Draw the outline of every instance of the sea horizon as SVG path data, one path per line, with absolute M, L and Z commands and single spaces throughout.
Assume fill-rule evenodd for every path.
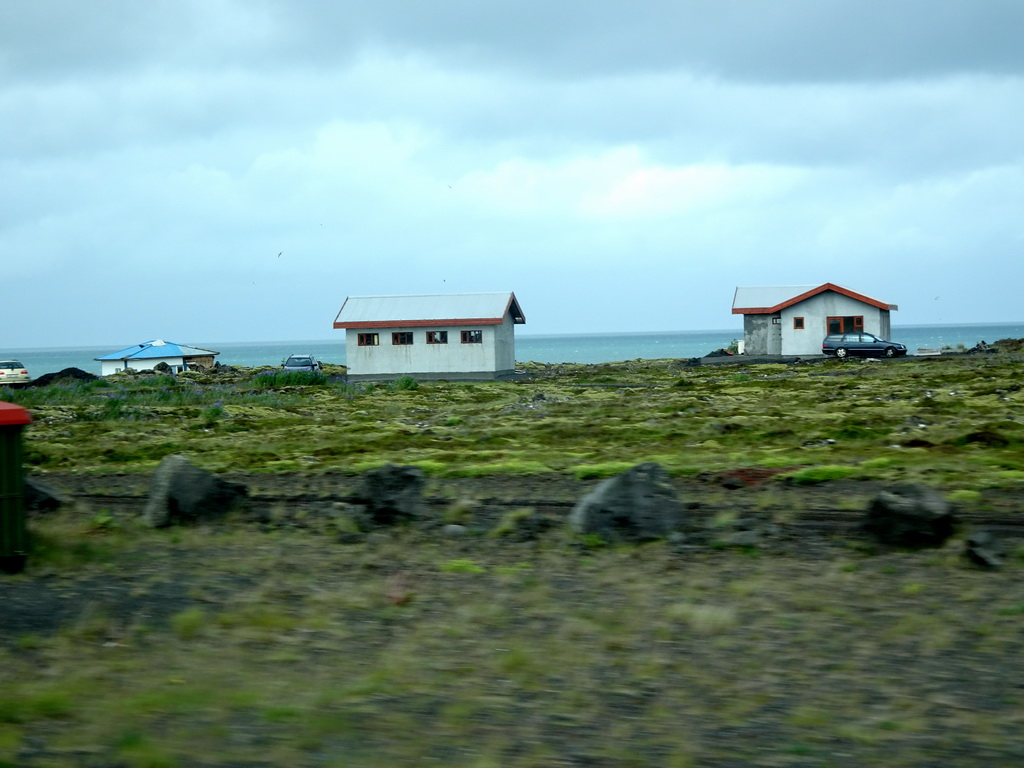
M 516 335 L 516 362 L 565 363 L 594 364 L 640 359 L 687 358 L 700 357 L 729 345 L 743 336 L 742 328 L 727 329 L 666 331 L 630 331 L 599 333 L 531 333 L 519 330 Z M 222 364 L 250 367 L 277 366 L 292 353 L 313 354 L 326 363 L 345 365 L 344 335 L 340 334 L 331 338 L 313 339 L 246 341 L 199 341 L 176 339 L 170 340 L 218 352 L 217 361 Z M 930 347 L 972 347 L 981 341 L 992 342 L 1002 338 L 1024 338 L 1024 321 L 1000 323 L 924 324 L 892 325 L 893 340 L 906 344 L 912 355 L 916 349 Z M 73 367 L 99 375 L 100 365 L 95 358 L 123 348 L 124 344 L 107 346 L 93 345 L 0 349 L 0 356 L 17 359 L 27 367 L 33 377 Z
M 738 339 L 742 338 L 743 328 L 734 329 L 664 330 L 551 333 L 536 333 L 526 330 L 516 330 L 516 339 L 537 338 L 610 337 L 648 335 L 703 334 L 718 334 L 733 333 Z M 316 344 L 339 343 L 344 344 L 343 335 L 329 337 L 298 339 L 285 338 L 238 341 L 225 341 L 189 342 L 178 339 L 172 339 L 177 343 L 188 343 L 192 346 L 204 348 L 203 344 L 213 344 L 241 346 L 245 345 L 290 344 L 312 343 Z M 1024 328 L 1024 320 L 1017 321 L 962 323 L 928 323 L 892 325 L 894 337 L 901 330 L 940 328 L 992 328 L 1006 326 L 1019 326 Z M 48 346 L 14 347 L 0 347 L 0 356 L 10 353 L 105 349 L 112 350 L 120 345 L 116 343 L 111 345 L 97 344 L 83 344 Z

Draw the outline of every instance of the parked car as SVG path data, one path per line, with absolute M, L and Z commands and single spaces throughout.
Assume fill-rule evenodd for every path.
M 307 354 L 297 354 L 289 357 L 285 360 L 282 366 L 283 370 L 288 371 L 301 371 L 312 372 L 319 371 L 323 368 L 321 364 L 314 356 Z
M 0 386 L 22 386 L 27 384 L 32 380 L 26 368 L 21 362 L 14 360 L 0 361 Z
M 842 334 L 830 334 L 823 339 L 822 346 L 822 354 L 835 356 L 840 359 L 844 359 L 852 355 L 872 357 L 885 357 L 889 358 L 906 355 L 908 350 L 905 345 L 891 341 L 882 339 L 870 333 L 861 331 Z

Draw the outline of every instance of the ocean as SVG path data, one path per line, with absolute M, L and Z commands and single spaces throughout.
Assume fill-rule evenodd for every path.
M 684 358 L 700 357 L 742 338 L 742 329 L 724 330 L 562 335 L 538 335 L 519 333 L 516 338 L 516 359 L 521 362 L 566 363 L 597 363 L 641 359 Z M 254 367 L 280 365 L 284 358 L 295 353 L 310 353 L 325 363 L 345 364 L 344 336 L 339 332 L 337 339 L 257 342 L 175 341 L 220 352 L 216 359 L 222 364 Z M 980 341 L 992 342 L 1000 338 L 1024 338 L 1024 321 L 995 324 L 893 326 L 893 340 L 906 344 L 911 353 L 922 347 L 972 347 Z M 0 349 L 0 359 L 13 358 L 23 363 L 33 377 L 73 367 L 99 375 L 100 365 L 94 358 L 110 353 L 115 348 L 68 347 L 32 349 Z

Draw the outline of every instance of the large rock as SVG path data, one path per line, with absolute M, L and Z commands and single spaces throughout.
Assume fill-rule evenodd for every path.
M 617 476 L 605 480 L 576 504 L 569 516 L 569 523 L 573 530 L 582 534 L 595 534 L 607 541 L 646 541 L 665 537 L 682 526 L 684 515 L 683 508 L 665 470 L 657 463 L 650 462 L 638 465 Z
M 386 526 L 411 521 L 422 514 L 425 479 L 422 471 L 417 467 L 388 464 L 382 467 L 364 473 L 355 501 L 364 507 L 364 522 L 371 526 Z
M 95 381 L 99 377 L 75 367 L 70 367 L 54 373 L 47 373 L 42 375 L 30 382 L 29 386 L 38 387 L 47 386 L 53 383 L 70 380 L 86 382 Z
M 154 527 L 163 527 L 177 523 L 187 523 L 220 518 L 243 505 L 249 493 L 244 485 L 223 480 L 210 472 L 194 466 L 181 453 L 164 458 L 152 477 L 149 499 L 144 511 L 145 522 Z
M 862 525 L 865 531 L 881 543 L 896 546 L 913 548 L 941 546 L 956 530 L 955 507 L 934 490 L 915 484 L 906 484 L 881 492 L 871 501 Z

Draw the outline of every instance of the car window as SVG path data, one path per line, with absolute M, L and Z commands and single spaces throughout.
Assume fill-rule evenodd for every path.
M 2 361 L 0 364 L 0 368 L 11 369 L 24 367 L 22 363 L 17 361 Z

